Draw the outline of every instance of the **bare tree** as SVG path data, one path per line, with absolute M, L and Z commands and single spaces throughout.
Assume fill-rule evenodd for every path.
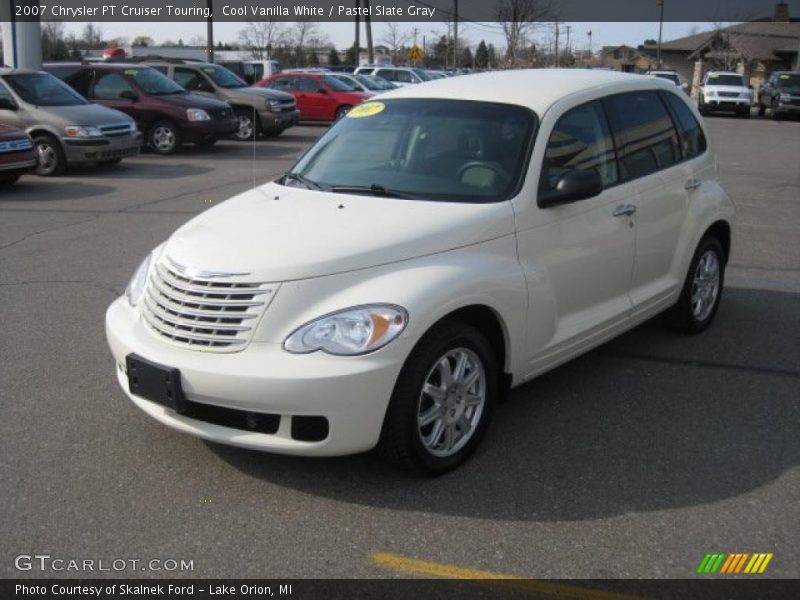
M 41 22 L 42 54 L 43 60 L 63 60 L 69 57 L 69 50 L 66 43 L 65 30 L 65 26 L 63 22 L 58 20 L 49 20 Z
M 520 50 L 529 45 L 529 38 L 537 23 L 551 19 L 554 13 L 554 5 L 552 0 L 503 0 L 498 7 L 497 19 L 505 37 L 507 45 L 506 59 L 510 67 L 515 66 Z
M 253 59 L 262 60 L 269 58 L 269 54 L 273 47 L 280 42 L 285 34 L 282 24 L 279 22 L 271 20 L 264 21 L 249 21 L 244 29 L 239 32 L 239 40 L 243 47 L 251 53 Z
M 401 31 L 398 22 L 385 22 L 386 27 L 385 32 L 381 40 L 390 49 L 393 64 L 397 64 L 398 51 L 409 42 L 411 38 L 410 33 Z
M 102 29 L 90 22 L 84 26 L 82 37 L 82 41 L 88 48 L 93 49 L 103 48 L 105 45 L 103 39 Z

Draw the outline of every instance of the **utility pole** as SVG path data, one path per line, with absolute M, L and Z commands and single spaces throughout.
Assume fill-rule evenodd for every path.
M 368 56 L 368 60 L 369 64 L 374 64 L 374 52 L 372 35 L 370 11 L 370 7 L 369 0 L 364 0 L 365 12 L 365 23 L 367 40 Z
M 657 49 L 657 67 L 660 69 L 662 65 L 661 58 L 662 31 L 663 29 L 664 4 L 664 0 L 657 0 L 657 4 L 658 4 L 660 8 L 659 31 Z
M 356 15 L 355 18 L 355 30 L 354 53 L 355 67 L 359 67 L 360 63 L 360 10 L 361 4 L 360 0 L 355 0 Z
M 213 28 L 213 17 L 210 16 L 206 19 L 207 23 L 207 32 L 206 55 L 206 62 L 210 63 L 214 63 L 214 51 Z M 212 0 L 207 0 L 208 14 L 212 16 Z
M 567 36 L 566 39 L 566 52 L 568 55 L 571 51 L 570 42 L 570 32 L 572 27 L 570 25 L 566 25 L 565 27 Z
M 458 11 L 459 7 L 458 0 L 454 0 L 454 33 L 453 38 L 454 40 L 453 47 L 454 68 L 457 69 L 458 67 L 458 25 L 459 13 Z
M 554 51 L 555 57 L 555 68 L 559 68 L 559 27 L 560 29 L 559 23 L 557 17 L 555 19 L 555 53 Z

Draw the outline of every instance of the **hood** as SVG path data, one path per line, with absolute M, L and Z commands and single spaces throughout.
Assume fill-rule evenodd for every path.
M 63 125 L 94 126 L 99 126 L 120 123 L 132 123 L 133 119 L 120 111 L 97 104 L 92 104 L 69 106 L 41 106 L 37 108 L 41 114 L 48 115 L 58 118 Z M 53 124 L 51 119 L 47 119 L 49 124 Z
M 254 95 L 265 98 L 274 99 L 282 101 L 294 101 L 294 97 L 290 94 L 276 90 L 260 87 L 245 87 L 241 88 L 234 88 L 227 90 L 236 94 Z
M 311 191 L 270 183 L 235 197 L 197 216 L 175 232 L 167 242 L 164 254 L 178 263 L 204 270 L 241 273 L 248 273 L 249 281 L 278 282 L 329 275 L 386 264 L 467 246 L 514 233 L 514 218 L 510 202 L 477 204 L 417 201 Z
M 198 108 L 206 110 L 217 110 L 229 108 L 229 104 L 215 99 L 192 93 L 186 94 L 173 94 L 152 96 L 156 99 L 183 108 Z

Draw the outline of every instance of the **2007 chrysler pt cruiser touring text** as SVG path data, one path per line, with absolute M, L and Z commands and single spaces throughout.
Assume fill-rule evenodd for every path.
M 717 166 L 700 116 L 670 81 L 599 71 L 538 70 L 465 76 L 394 90 L 356 107 L 326 132 L 282 178 L 232 198 L 189 221 L 141 262 L 126 291 L 107 311 L 106 330 L 121 386 L 140 409 L 170 427 L 221 443 L 288 454 L 327 456 L 360 452 L 378 446 L 390 461 L 431 473 L 445 472 L 463 462 L 477 447 L 498 400 L 507 390 L 584 352 L 665 310 L 674 326 L 689 333 L 701 332 L 712 322 L 722 294 L 724 270 L 730 253 L 734 207 L 718 181 Z

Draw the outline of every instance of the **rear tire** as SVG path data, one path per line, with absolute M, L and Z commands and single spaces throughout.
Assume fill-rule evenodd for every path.
M 498 384 L 497 362 L 493 349 L 483 334 L 472 326 L 454 322 L 444 322 L 430 330 L 418 343 L 407 360 L 399 376 L 385 417 L 378 449 L 388 461 L 402 468 L 416 470 L 433 475 L 450 471 L 464 462 L 476 449 L 490 421 L 497 396 Z
M 66 159 L 65 154 L 60 144 L 56 138 L 48 134 L 39 134 L 33 140 L 37 155 L 37 166 L 35 171 L 38 175 L 45 176 L 56 176 L 62 174 L 66 167 Z
M 715 237 L 706 236 L 700 242 L 693 256 L 678 302 L 667 313 L 668 324 L 674 329 L 689 334 L 697 334 L 708 328 L 715 316 L 721 299 L 724 285 L 724 274 L 726 258 L 721 244 Z
M 177 127 L 172 122 L 164 120 L 154 123 L 151 127 L 148 136 L 148 144 L 151 149 L 158 154 L 167 155 L 172 154 L 178 151 L 182 143 L 180 133 Z

